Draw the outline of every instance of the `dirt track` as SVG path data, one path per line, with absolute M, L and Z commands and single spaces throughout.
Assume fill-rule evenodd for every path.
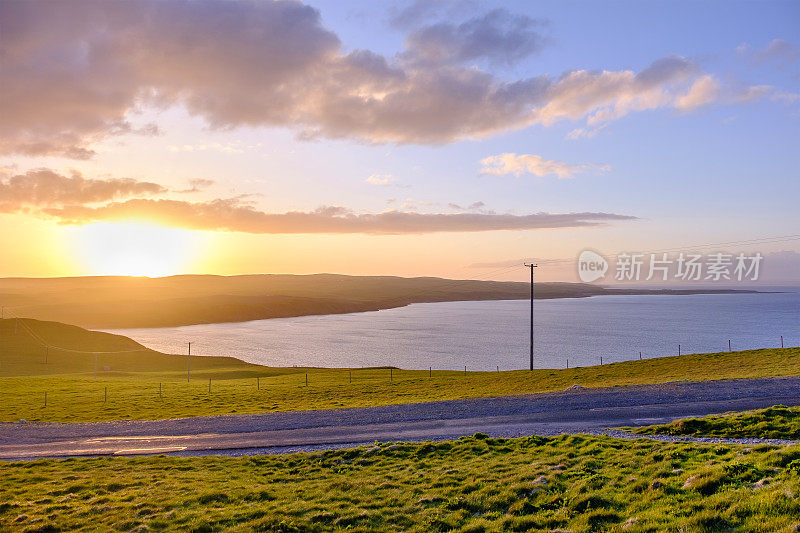
M 188 418 L 156 421 L 128 421 L 78 424 L 0 423 L 0 459 L 161 453 L 182 454 L 219 454 L 234 455 L 324 449 L 383 441 L 448 439 L 480 432 L 499 437 L 572 433 L 609 433 L 609 427 L 658 423 L 678 418 L 730 411 L 761 408 L 777 404 L 800 405 L 800 378 L 772 378 L 766 379 L 668 383 L 659 385 L 569 390 L 563 392 L 509 397 L 471 399 L 365 408 Z M 753 439 L 736 439 L 741 442 L 758 441 Z

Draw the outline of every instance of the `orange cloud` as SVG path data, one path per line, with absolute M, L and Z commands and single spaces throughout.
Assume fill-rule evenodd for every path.
M 158 184 L 130 179 L 86 179 L 78 171 L 69 176 L 60 174 L 48 169 L 38 169 L 15 175 L 0 181 L 0 212 L 9 213 L 18 212 L 28 208 L 41 208 L 53 206 L 96 203 L 137 196 L 151 196 L 163 193 L 168 190 Z
M 344 207 L 328 206 L 306 212 L 267 213 L 259 210 L 245 200 L 245 196 L 200 202 L 147 197 L 165 194 L 171 191 L 158 184 L 128 179 L 87 179 L 77 172 L 68 177 L 47 169 L 40 169 L 0 180 L 0 213 L 27 213 L 52 219 L 62 224 L 84 224 L 103 221 L 146 221 L 185 229 L 274 234 L 318 233 L 334 234 L 411 234 L 445 232 L 472 232 L 590 226 L 616 221 L 636 219 L 634 217 L 610 213 L 587 212 L 579 213 L 540 213 L 525 215 L 500 214 L 482 210 L 483 202 L 477 202 L 466 209 L 473 212 L 452 214 L 391 211 L 374 214 L 357 214 Z M 193 187 L 211 185 L 212 180 L 192 180 Z
M 631 220 L 637 217 L 608 213 L 540 213 L 524 215 L 475 213 L 435 214 L 395 211 L 372 214 L 356 214 L 345 208 L 333 206 L 320 208 L 311 212 L 294 211 L 283 213 L 268 213 L 260 211 L 235 199 L 220 199 L 207 202 L 191 202 L 160 199 L 132 199 L 124 202 L 114 202 L 99 207 L 71 206 L 43 209 L 43 213 L 65 224 L 82 224 L 103 221 L 144 220 L 187 229 L 270 234 L 297 234 L 301 233 L 332 234 L 415 234 L 445 232 L 473 232 L 593 226 L 614 221 Z

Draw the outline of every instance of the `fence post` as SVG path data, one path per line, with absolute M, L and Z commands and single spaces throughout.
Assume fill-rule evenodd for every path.
M 731 342 L 730 338 L 728 342 L 729 346 L 729 352 L 733 351 L 731 349 Z
M 642 360 L 642 353 L 643 352 L 639 351 L 639 360 Z
M 603 359 L 601 355 L 600 360 L 600 364 L 602 367 L 603 363 Z
M 680 357 L 681 353 L 681 347 L 679 343 L 678 345 L 678 354 Z
M 432 367 L 429 367 L 429 378 L 433 377 L 432 376 Z
M 782 334 L 780 337 L 781 343 L 781 348 L 784 348 L 783 338 Z
M 104 387 L 104 403 L 107 403 L 107 387 L 108 386 Z
M 308 386 L 308 375 L 306 372 L 305 377 L 305 385 Z
M 465 376 L 466 376 L 467 370 L 467 366 L 465 366 L 464 369 Z
M 569 362 L 567 357 L 566 362 L 566 368 L 569 369 Z
M 394 382 L 393 381 L 393 370 L 394 369 L 390 368 L 390 383 Z
M 349 382 L 351 385 L 352 381 L 352 370 L 349 369 L 348 372 L 348 376 Z
M 47 405 L 47 391 L 45 391 L 44 394 L 44 407 L 48 406 Z
M 257 390 L 260 390 L 260 377 L 257 377 Z
M 209 394 L 211 394 L 211 378 L 209 378 L 208 391 Z
M 163 383 L 159 382 L 159 397 L 161 400 L 162 396 L 162 384 Z

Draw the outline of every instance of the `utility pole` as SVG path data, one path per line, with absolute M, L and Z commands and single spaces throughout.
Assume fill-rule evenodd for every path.
M 538 268 L 538 265 L 530 263 L 524 263 L 524 266 L 530 268 L 530 294 L 531 292 L 530 301 L 530 370 L 534 370 L 534 268 Z
M 190 379 L 190 367 L 191 347 L 191 342 L 188 343 L 187 365 L 187 383 L 189 383 Z

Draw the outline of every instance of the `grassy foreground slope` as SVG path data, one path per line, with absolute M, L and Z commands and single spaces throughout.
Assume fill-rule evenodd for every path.
M 160 531 L 321 531 L 345 529 L 356 531 L 708 531 L 796 531 L 800 521 L 800 446 L 785 447 L 668 443 L 645 440 L 627 441 L 603 437 L 573 436 L 490 439 L 480 434 L 450 442 L 387 444 L 321 453 L 244 457 L 164 457 L 49 460 L 0 464 L 0 530 L 72 531 L 79 530 Z
M 191 383 L 186 381 L 186 357 L 165 355 L 146 349 L 126 338 L 53 323 L 25 320 L 35 337 L 18 324 L 14 334 L 15 319 L 0 320 L 0 421 L 35 421 L 72 422 L 129 419 L 156 419 L 191 416 L 368 406 L 556 391 L 578 384 L 587 388 L 659 383 L 680 380 L 707 380 L 800 375 L 800 348 L 754 350 L 729 353 L 686 355 L 562 370 L 471 372 L 447 370 L 419 371 L 382 368 L 352 369 L 288 368 L 263 367 L 224 357 L 192 357 Z M 95 354 L 44 348 L 38 338 L 61 347 L 78 350 L 81 345 L 105 351 L 133 350 L 97 355 L 98 376 L 94 376 Z
M 697 418 L 680 419 L 664 425 L 652 425 L 626 429 L 638 434 L 649 435 L 657 434 L 683 436 L 726 437 L 734 438 L 739 437 L 795 440 L 800 439 L 800 408 L 778 405 L 764 409 L 740 412 L 734 412 Z

